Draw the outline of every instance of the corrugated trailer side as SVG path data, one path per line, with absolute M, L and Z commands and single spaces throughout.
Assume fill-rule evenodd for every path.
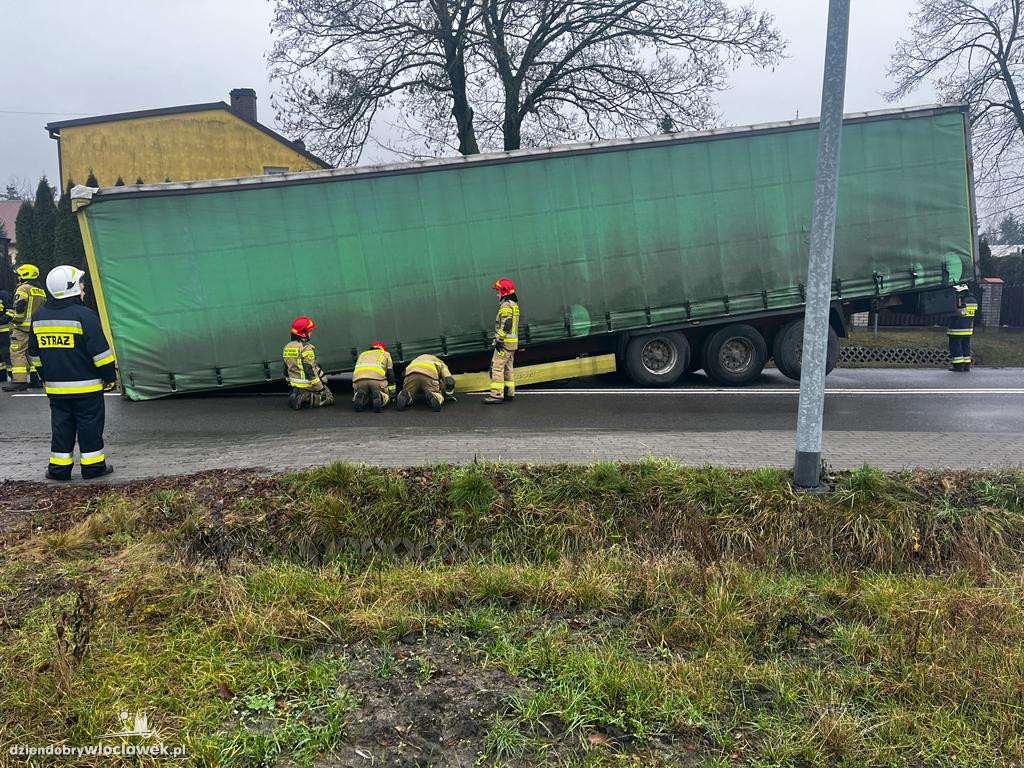
M 280 351 L 290 319 L 300 313 L 316 317 L 318 353 L 328 371 L 352 370 L 353 352 L 378 337 L 396 346 L 407 360 L 421 352 L 472 353 L 486 348 L 495 305 L 489 283 L 505 274 L 521 285 L 525 344 L 534 345 L 689 320 L 801 306 L 806 267 L 818 124 L 804 121 L 782 125 L 388 166 L 211 182 L 102 190 L 79 210 L 128 396 L 137 399 L 262 381 L 280 376 Z M 965 112 L 955 107 L 897 111 L 849 119 L 845 125 L 835 263 L 836 290 L 846 299 L 940 286 L 972 276 L 974 255 Z

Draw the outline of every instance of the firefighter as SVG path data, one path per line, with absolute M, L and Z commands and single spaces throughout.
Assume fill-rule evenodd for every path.
M 456 382 L 446 364 L 434 355 L 422 355 L 415 358 L 406 368 L 402 390 L 398 395 L 396 401 L 396 410 L 405 411 L 419 395 L 435 412 L 440 412 L 445 400 L 455 401 L 454 392 Z
M 496 319 L 491 368 L 491 386 L 489 395 L 482 401 L 486 404 L 496 404 L 513 401 L 515 394 L 514 369 L 513 361 L 518 345 L 518 333 L 520 314 L 515 284 L 508 278 L 497 279 L 493 286 L 497 293 L 499 304 L 499 308 Z
M 10 335 L 10 381 L 2 387 L 3 391 L 12 392 L 28 390 L 30 383 L 30 363 L 28 357 L 28 346 L 34 312 L 46 301 L 46 292 L 38 285 L 39 269 L 34 265 L 26 263 L 18 266 L 15 271 L 20 281 L 15 290 Z M 36 379 L 35 372 L 31 370 L 33 386 L 38 386 Z
M 12 301 L 9 292 L 0 289 L 0 382 L 6 382 L 8 373 L 7 373 L 10 362 L 9 351 L 10 329 L 10 324 L 13 314 Z
M 353 406 L 355 411 L 363 411 L 369 403 L 375 413 L 379 413 L 383 407 L 387 406 L 396 393 L 396 386 L 392 358 L 383 342 L 377 341 L 358 356 L 353 374 Z
M 84 271 L 63 264 L 50 271 L 46 279 L 46 286 L 52 298 L 34 312 L 28 352 L 43 382 L 51 410 L 51 453 L 45 477 L 52 480 L 67 481 L 71 478 L 76 437 L 81 453 L 80 461 L 83 480 L 112 473 L 113 468 L 105 459 L 103 436 L 105 412 L 103 392 L 114 387 L 116 380 L 115 358 L 102 329 L 98 313 L 84 305 Z
M 283 349 L 285 376 L 291 388 L 289 406 L 294 410 L 309 407 L 329 406 L 334 404 L 334 396 L 325 382 L 326 376 L 316 361 L 314 346 L 309 341 L 310 334 L 316 326 L 312 319 L 306 316 L 299 316 L 294 319 L 291 325 L 291 340 Z
M 977 301 L 971 294 L 967 285 L 960 284 L 954 287 L 956 294 L 956 312 L 947 331 L 949 350 L 952 361 L 951 371 L 962 372 L 970 372 L 972 360 L 971 351 L 971 338 L 973 334 L 973 323 L 977 308 Z

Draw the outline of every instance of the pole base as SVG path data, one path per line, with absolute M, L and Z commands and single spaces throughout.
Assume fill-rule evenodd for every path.
M 796 450 L 793 484 L 795 488 L 803 490 L 815 490 L 821 486 L 821 453 Z

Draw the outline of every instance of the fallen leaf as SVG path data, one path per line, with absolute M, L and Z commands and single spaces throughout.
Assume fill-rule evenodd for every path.
M 408 733 L 411 729 L 411 725 L 402 724 L 394 726 L 395 730 L 400 734 L 404 734 Z
M 233 699 L 235 695 L 226 682 L 221 681 L 216 690 L 217 695 L 222 699 L 226 701 Z
M 600 745 L 608 743 L 608 736 L 602 732 L 596 731 L 588 734 L 587 739 L 588 743 L 592 745 Z

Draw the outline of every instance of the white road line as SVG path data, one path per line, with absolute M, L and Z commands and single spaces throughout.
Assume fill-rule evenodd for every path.
M 692 388 L 684 389 L 623 389 L 581 389 L 535 390 L 525 389 L 517 391 L 516 395 L 623 395 L 656 396 L 730 395 L 737 396 L 784 395 L 799 396 L 799 388 L 782 389 L 737 388 L 733 389 Z M 914 395 L 918 396 L 929 395 L 1024 395 L 1024 388 L 922 389 L 885 389 L 863 388 L 846 388 L 842 389 L 826 389 L 826 394 L 837 395 Z M 488 393 L 470 393 L 484 396 Z
M 15 394 L 11 394 L 11 397 L 47 397 L 46 393 L 17 393 Z M 120 393 L 113 392 L 104 393 L 104 397 L 121 397 Z

